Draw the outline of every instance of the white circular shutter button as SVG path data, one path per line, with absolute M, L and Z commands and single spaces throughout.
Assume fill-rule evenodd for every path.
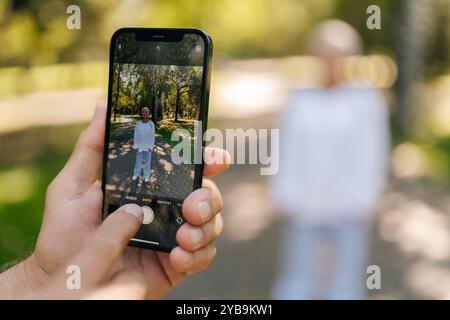
M 142 207 L 144 215 L 143 224 L 147 225 L 148 224 L 152 223 L 154 219 L 154 214 L 153 210 L 149 207 L 148 206 L 144 206 Z

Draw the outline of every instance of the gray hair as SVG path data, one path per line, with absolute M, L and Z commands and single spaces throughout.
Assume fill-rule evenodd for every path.
M 356 29 L 346 22 L 339 20 L 333 19 L 331 20 L 327 20 L 315 26 L 311 32 L 309 39 L 309 48 L 312 54 L 321 56 L 333 53 L 337 53 L 343 55 L 352 55 L 361 54 L 363 49 L 362 39 Z

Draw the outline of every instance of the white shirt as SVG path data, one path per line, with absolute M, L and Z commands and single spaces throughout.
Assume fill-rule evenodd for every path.
M 136 122 L 135 127 L 133 140 L 133 144 L 132 148 L 138 150 L 139 152 L 152 150 L 155 142 L 155 127 L 153 122 L 149 120 L 149 121 L 145 123 L 140 120 Z
M 365 216 L 372 213 L 383 190 L 387 169 L 389 146 L 389 134 L 387 108 L 381 95 L 375 88 L 342 86 L 327 90 L 317 89 L 305 89 L 294 92 L 290 103 L 282 115 L 280 130 L 280 170 L 272 179 L 271 189 L 275 204 L 284 213 L 301 217 L 302 220 L 319 221 L 338 216 L 357 217 Z

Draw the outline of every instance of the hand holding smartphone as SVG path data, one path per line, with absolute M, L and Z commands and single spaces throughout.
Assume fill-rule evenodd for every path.
M 195 29 L 124 28 L 116 31 L 111 40 L 110 57 L 110 69 L 102 183 L 102 189 L 104 194 L 103 209 L 104 218 L 123 204 L 134 203 L 143 207 L 144 219 L 142 226 L 129 244 L 133 246 L 168 252 L 177 245 L 175 235 L 178 229 L 184 222 L 181 210 L 181 205 L 188 194 L 201 186 L 203 171 L 202 153 L 203 145 L 203 133 L 206 129 L 210 78 L 210 64 L 212 56 L 212 43 L 210 37 L 201 30 Z M 183 155 L 183 163 L 173 158 L 180 155 L 176 151 L 181 140 L 188 142 L 191 149 L 189 156 Z

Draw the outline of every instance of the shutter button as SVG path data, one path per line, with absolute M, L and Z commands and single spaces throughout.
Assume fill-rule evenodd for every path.
M 148 206 L 144 206 L 142 207 L 144 215 L 143 224 L 147 225 L 153 222 L 154 218 L 154 214 L 153 210 L 149 207 Z

